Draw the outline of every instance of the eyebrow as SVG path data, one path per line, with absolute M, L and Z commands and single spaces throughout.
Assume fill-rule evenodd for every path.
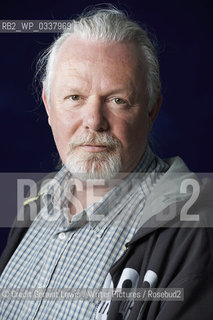
M 101 98 L 106 98 L 114 95 L 118 96 L 122 94 L 123 96 L 124 94 L 123 98 L 127 99 L 132 100 L 132 97 L 134 97 L 134 95 L 133 91 L 128 91 L 124 89 L 114 89 L 114 90 L 106 92 L 107 93 L 101 94 Z M 65 91 L 66 96 L 68 96 L 74 94 L 80 95 L 85 96 L 83 95 L 88 96 L 83 93 L 81 87 L 80 89 L 76 87 L 72 87 L 65 89 Z

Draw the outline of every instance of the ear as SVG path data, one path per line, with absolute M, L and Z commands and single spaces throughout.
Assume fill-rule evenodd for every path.
M 157 98 L 157 99 L 151 110 L 149 112 L 149 129 L 151 132 L 153 124 L 157 117 L 162 103 L 162 97 L 160 91 Z
M 43 87 L 42 94 L 42 98 L 47 114 L 48 118 L 48 122 L 51 127 L 50 114 L 50 106 L 49 102 L 47 98 L 46 92 L 44 88 L 44 85 Z

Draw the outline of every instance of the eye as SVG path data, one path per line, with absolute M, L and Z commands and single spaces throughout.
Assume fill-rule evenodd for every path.
M 80 96 L 78 95 L 72 95 L 68 97 L 69 100 L 76 101 L 80 100 Z
M 114 98 L 113 101 L 117 104 L 126 104 L 126 101 L 124 99 L 120 98 Z

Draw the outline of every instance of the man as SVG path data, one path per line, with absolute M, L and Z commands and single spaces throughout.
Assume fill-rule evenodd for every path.
M 2 257 L 0 289 L 28 289 L 28 296 L 20 299 L 11 299 L 4 293 L 0 309 L 1 319 L 150 319 L 200 319 L 200 311 L 206 320 L 212 318 L 211 296 L 212 292 L 212 258 L 209 246 L 212 237 L 208 229 L 203 228 L 203 220 L 199 216 L 206 217 L 212 206 L 205 201 L 210 199 L 207 192 L 202 192 L 196 176 L 190 173 L 180 158 L 163 161 L 153 154 L 147 144 L 148 135 L 157 116 L 161 102 L 159 68 L 154 48 L 143 29 L 137 24 L 127 18 L 125 14 L 115 9 L 104 9 L 90 12 L 76 20 L 71 21 L 71 27 L 56 40 L 42 59 L 40 69 L 44 67 L 42 97 L 59 154 L 64 165 L 54 178 L 42 182 L 38 195 L 24 203 L 26 222 L 17 221 L 8 240 L 8 245 Z M 146 290 L 138 300 L 128 296 L 121 299 L 82 297 L 84 290 L 119 289 L 148 288 L 179 288 L 174 293 L 178 301 L 145 299 Z M 68 295 L 71 289 L 80 290 L 78 297 Z M 38 214 L 34 221 L 29 221 L 33 210 Z M 193 223 L 184 224 L 185 220 Z

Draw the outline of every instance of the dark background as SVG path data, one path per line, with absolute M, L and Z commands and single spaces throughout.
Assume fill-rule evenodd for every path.
M 167 157 L 179 155 L 183 158 L 191 170 L 199 172 L 213 172 L 213 145 L 212 136 L 213 119 L 212 96 L 212 67 L 213 47 L 212 42 L 213 20 L 213 1 L 203 0 L 197 1 L 183 0 L 157 1 L 152 0 L 130 1 L 110 1 L 121 9 L 126 9 L 132 18 L 145 24 L 157 40 L 161 71 L 163 100 L 162 108 L 153 130 L 153 138 L 155 151 L 162 157 Z M 32 83 L 35 71 L 35 59 L 41 50 L 45 49 L 53 40 L 54 34 L 16 34 L 12 33 L 6 34 L 0 33 L 0 68 L 0 148 L 1 152 L 0 163 L 0 172 L 47 172 L 53 170 L 55 163 L 54 158 L 55 148 L 54 144 L 43 106 L 36 101 L 33 92 Z M 29 1 L 0 1 L 0 19 L 67 19 L 81 12 L 89 5 L 100 3 L 100 1 L 90 1 L 86 0 L 74 1 L 57 0 L 33 2 Z M 7 231 L 1 231 L 1 246 L 4 246 Z M 8 214 L 5 210 L 2 214 Z

